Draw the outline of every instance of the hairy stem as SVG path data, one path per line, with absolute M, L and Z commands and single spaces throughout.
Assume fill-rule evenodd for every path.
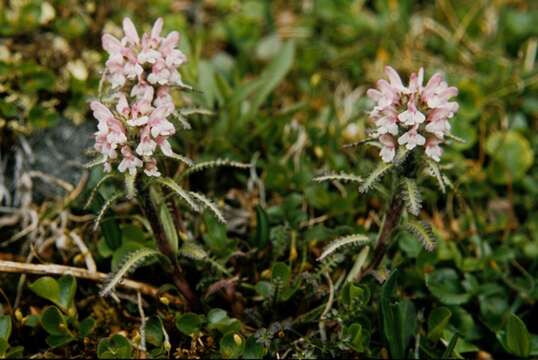
M 199 304 L 198 298 L 194 293 L 184 276 L 183 272 L 175 254 L 168 241 L 163 226 L 160 221 L 157 210 L 153 202 L 150 197 L 149 191 L 144 185 L 141 180 L 137 180 L 136 185 L 138 193 L 141 201 L 142 209 L 150 224 L 155 237 L 156 243 L 160 251 L 172 261 L 172 269 L 167 269 L 172 276 L 175 285 L 185 298 L 191 307 L 197 308 Z
M 398 225 L 403 208 L 404 203 L 402 198 L 398 192 L 394 191 L 381 228 L 379 234 L 376 246 L 371 263 L 358 275 L 359 280 L 363 278 L 367 274 L 377 269 L 384 257 L 393 234 L 394 230 Z

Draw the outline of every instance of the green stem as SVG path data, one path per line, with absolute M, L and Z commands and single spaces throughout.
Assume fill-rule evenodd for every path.
M 136 187 L 141 201 L 142 209 L 151 226 L 156 242 L 158 248 L 163 254 L 169 258 L 172 263 L 172 269 L 168 269 L 168 271 L 171 275 L 176 286 L 185 298 L 187 300 L 189 307 L 199 307 L 199 300 L 191 288 L 184 276 L 176 255 L 171 246 L 168 240 L 163 226 L 159 218 L 157 210 L 150 196 L 149 190 L 139 178 L 136 183 Z

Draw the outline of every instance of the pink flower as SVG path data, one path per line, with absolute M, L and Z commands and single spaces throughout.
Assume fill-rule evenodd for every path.
M 151 156 L 154 152 L 157 145 L 157 143 L 151 138 L 150 133 L 150 128 L 149 126 L 145 126 L 141 133 L 140 137 L 140 141 L 136 149 L 136 153 L 142 156 Z
M 425 115 L 420 112 L 417 108 L 414 100 L 411 98 L 408 103 L 407 110 L 403 112 L 398 115 L 398 119 L 405 125 L 410 126 L 414 126 L 423 123 L 426 119 Z
M 150 116 L 149 120 L 149 124 L 151 127 L 151 133 L 152 137 L 156 138 L 159 136 L 167 136 L 175 134 L 175 126 L 165 118 L 169 115 L 170 108 L 166 106 L 160 106 L 153 111 Z
M 375 120 L 376 125 L 378 134 L 384 134 L 389 133 L 393 135 L 398 135 L 398 123 L 397 125 L 398 120 L 397 113 L 389 109 L 380 113 L 379 118 Z
M 417 145 L 421 146 L 425 144 L 425 138 L 421 135 L 418 132 L 416 127 L 415 127 L 408 131 L 398 138 L 398 144 L 401 145 L 406 145 L 406 149 L 410 150 L 414 149 Z
M 125 36 L 122 40 L 125 44 L 136 45 L 138 45 L 140 41 L 137 31 L 133 23 L 130 18 L 127 17 L 123 19 L 123 28 L 125 35 Z
M 158 169 L 157 167 L 157 163 L 155 159 L 151 159 L 147 161 L 146 160 L 145 166 L 144 173 L 148 176 L 158 177 L 162 175 L 161 174 Z
M 443 151 L 441 147 L 439 145 L 442 141 L 435 137 L 430 137 L 426 142 L 425 152 L 427 156 L 438 162 L 439 162 Z
M 385 134 L 381 136 L 380 135 L 379 140 L 382 145 L 382 148 L 380 152 L 381 159 L 385 162 L 390 162 L 394 159 L 395 155 L 395 151 L 396 145 L 392 136 Z
M 129 147 L 124 145 L 121 149 L 121 153 L 124 157 L 118 166 L 118 170 L 123 173 L 123 172 L 128 171 L 130 175 L 134 176 L 137 172 L 137 168 L 143 166 L 143 162 L 140 159 L 133 155 Z

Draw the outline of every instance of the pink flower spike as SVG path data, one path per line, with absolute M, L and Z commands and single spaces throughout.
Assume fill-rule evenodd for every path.
M 140 39 L 136 29 L 133 23 L 129 17 L 127 17 L 123 19 L 123 29 L 126 37 L 128 41 L 129 42 L 134 45 L 138 45 L 140 41 Z

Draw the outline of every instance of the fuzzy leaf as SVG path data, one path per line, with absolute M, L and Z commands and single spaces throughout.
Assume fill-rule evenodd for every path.
M 102 156 L 104 157 L 99 157 L 95 159 L 90 161 L 87 163 L 82 166 L 86 168 L 91 168 L 102 164 L 106 162 L 106 157 Z
M 207 257 L 207 254 L 205 250 L 199 245 L 193 241 L 185 241 L 179 250 L 179 254 L 186 257 L 196 260 L 202 260 Z
M 94 231 L 96 231 L 106 211 L 109 209 L 113 202 L 120 198 L 124 195 L 123 192 L 119 192 L 121 193 L 117 193 L 109 198 L 104 204 L 100 210 L 94 224 Z
M 422 244 L 425 249 L 430 252 L 434 250 L 437 241 L 435 236 L 430 225 L 422 221 L 410 220 L 404 224 L 404 228 L 409 232 L 417 237 L 417 238 Z
M 422 205 L 422 198 L 416 182 L 415 180 L 408 178 L 404 178 L 401 185 L 402 187 L 404 200 L 407 208 L 410 213 L 416 216 L 418 216 L 420 212 Z
M 340 180 L 341 181 L 361 182 L 364 180 L 359 176 L 354 175 L 352 174 L 341 173 L 337 174 L 328 174 L 316 177 L 312 180 L 316 182 L 331 181 L 335 180 L 336 181 Z
M 109 274 L 108 278 L 106 279 L 100 292 L 100 296 L 104 297 L 108 295 L 123 278 L 129 273 L 133 271 L 143 263 L 147 258 L 152 256 L 156 256 L 160 254 L 158 251 L 151 249 L 147 248 L 143 248 L 132 252 L 124 256 L 121 262 L 122 262 L 117 271 Z
M 136 191 L 135 184 L 136 178 L 136 174 L 134 175 L 127 173 L 125 176 L 125 186 L 126 196 L 128 199 L 132 199 L 135 197 Z
M 194 165 L 181 174 L 182 177 L 207 169 L 216 167 L 227 166 L 241 168 L 250 168 L 252 164 L 247 164 L 233 161 L 226 159 L 218 159 L 216 160 L 198 163 Z
M 359 188 L 359 192 L 364 193 L 368 192 L 374 184 L 382 178 L 386 173 L 389 170 L 393 167 L 393 163 L 381 163 L 375 170 L 370 173 L 370 174 L 364 181 Z
M 363 245 L 369 242 L 370 240 L 366 235 L 360 234 L 353 234 L 355 235 L 350 235 L 333 240 L 330 244 L 325 247 L 322 253 L 317 260 L 321 261 L 325 258 L 333 253 L 340 248 L 344 246 L 355 245 Z
M 111 174 L 107 174 L 99 180 L 95 186 L 92 190 L 84 207 L 84 209 L 88 209 L 93 201 L 95 197 L 100 186 L 108 180 L 114 177 L 116 177 L 115 176 Z
M 215 203 L 214 203 L 204 195 L 196 192 L 190 191 L 189 194 L 197 200 L 199 201 L 203 208 L 210 210 L 221 223 L 225 224 L 226 222 L 225 218 L 224 217 L 220 211 Z
M 169 178 L 157 178 L 155 181 L 171 189 L 178 195 L 196 212 L 200 212 L 200 209 L 194 200 L 189 193 L 189 192 L 180 187 L 173 179 Z
M 442 175 L 438 165 L 436 162 L 430 159 L 427 159 L 427 164 L 430 175 L 436 178 L 437 181 L 442 192 L 445 193 L 446 191 L 446 187 L 442 177 Z

